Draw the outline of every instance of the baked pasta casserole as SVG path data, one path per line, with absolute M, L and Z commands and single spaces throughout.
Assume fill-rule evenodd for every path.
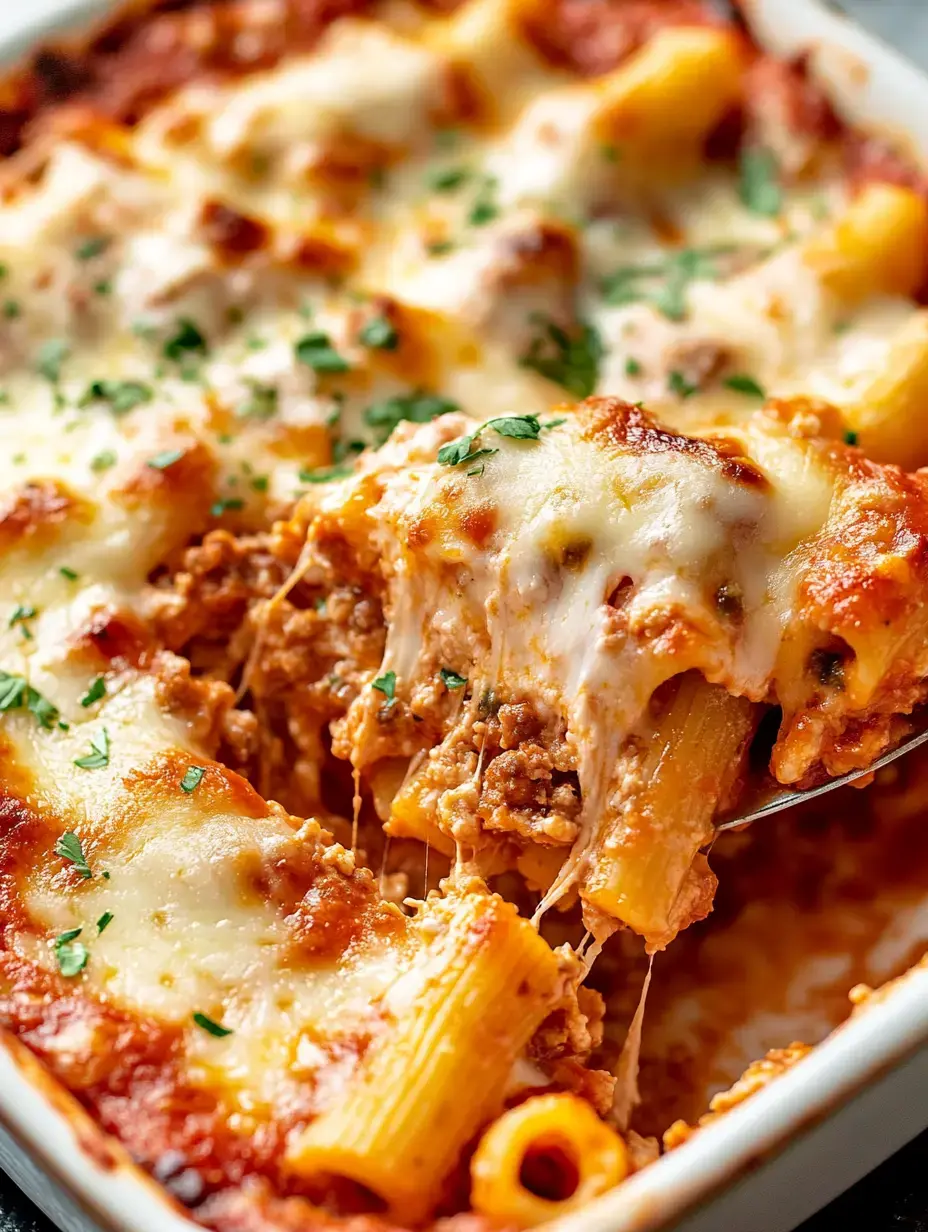
M 808 787 L 866 766 L 904 739 L 928 693 L 928 369 L 928 189 L 914 162 L 885 142 L 847 127 L 801 62 L 779 62 L 756 47 L 735 9 L 701 0 L 174 0 L 133 5 L 10 71 L 0 87 L 0 572 L 0 1027 L 104 1132 L 199 1222 L 220 1232 L 441 1227 L 453 1232 L 531 1227 L 578 1208 L 692 1136 L 701 1106 L 743 1070 L 730 1040 L 769 1054 L 712 1104 L 711 1121 L 808 1052 L 774 1029 L 798 1005 L 812 1043 L 838 1021 L 845 989 L 901 973 L 926 937 L 892 933 L 928 873 L 922 810 L 928 775 L 918 762 L 887 771 L 869 794 L 716 844 L 715 825 L 765 782 Z M 823 959 L 801 998 L 789 981 L 800 953 Z M 754 995 L 766 1031 L 738 1027 Z

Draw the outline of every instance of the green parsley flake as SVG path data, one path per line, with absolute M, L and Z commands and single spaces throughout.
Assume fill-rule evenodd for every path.
M 147 460 L 146 465 L 150 468 L 158 470 L 164 470 L 168 468 L 185 456 L 186 449 L 182 448 L 162 451 Z
M 740 199 L 747 209 L 761 216 L 775 218 L 782 212 L 784 195 L 780 179 L 780 169 L 775 153 L 764 147 L 749 147 L 742 150 L 740 160 Z
M 734 374 L 722 381 L 725 388 L 744 395 L 764 399 L 766 395 L 765 390 L 754 378 L 747 374 Z
M 64 339 L 49 339 L 40 348 L 36 358 L 36 370 L 51 383 L 57 383 L 60 379 L 63 362 L 70 356 L 70 347 Z
M 845 444 L 849 446 L 857 446 L 859 439 L 858 433 L 854 431 L 845 431 L 843 439 Z
M 454 690 L 465 687 L 468 683 L 467 678 L 460 675 L 450 669 L 442 668 L 439 674 L 442 682 L 448 690 Z
M 23 605 L 21 604 L 16 606 L 8 621 L 8 627 L 11 628 L 26 621 L 34 618 L 37 614 L 35 607 L 31 605 Z
M 578 331 L 570 334 L 552 321 L 542 321 L 543 331 L 531 344 L 527 354 L 520 359 L 521 366 L 534 370 L 547 379 L 567 390 L 577 398 L 586 398 L 594 392 L 599 379 L 599 366 L 604 353 L 601 340 L 595 328 L 587 323 L 581 323 Z
M 162 349 L 165 358 L 178 363 L 187 359 L 193 355 L 203 357 L 208 353 L 208 345 L 205 337 L 195 322 L 187 318 L 179 318 L 176 324 L 174 332 L 165 342 Z
M 89 952 L 82 942 L 76 940 L 82 932 L 82 928 L 77 928 L 66 931 L 55 938 L 54 950 L 60 973 L 67 978 L 76 977 L 86 967 L 89 960 Z
M 632 357 L 627 357 L 625 364 L 625 372 L 628 377 L 632 378 L 640 376 L 643 370 L 640 361 Z
M 21 317 L 21 306 L 16 300 L 8 299 L 4 302 L 2 311 L 5 318 L 11 320 Z
M 427 186 L 433 191 L 443 193 L 450 192 L 464 184 L 469 177 L 470 173 L 466 167 L 447 167 L 432 172 L 427 178 Z
M 245 400 L 238 406 L 235 413 L 237 417 L 261 421 L 267 421 L 277 413 L 279 400 L 278 390 L 275 386 L 264 384 L 252 379 L 249 383 L 249 393 Z
M 343 373 L 350 370 L 350 365 L 333 347 L 327 334 L 321 331 L 314 331 L 305 335 L 297 341 L 294 348 L 297 360 L 319 373 L 328 374 Z
M 192 793 L 198 786 L 202 780 L 206 772 L 204 767 L 192 765 L 187 767 L 180 784 L 182 790 L 187 793 Z
M 647 302 L 668 319 L 674 321 L 684 320 L 688 312 L 687 293 L 690 282 L 697 280 L 711 280 L 719 277 L 718 258 L 732 255 L 735 250 L 731 245 L 719 245 L 703 249 L 683 249 L 647 263 L 621 267 L 601 281 L 601 290 L 605 300 L 609 305 L 618 307 L 637 302 Z
M 51 729 L 59 719 L 58 709 L 40 693 L 29 685 L 24 677 L 0 671 L 0 712 L 22 708 L 26 708 L 43 728 Z
M 81 841 L 74 832 L 66 832 L 58 838 L 54 848 L 54 853 L 73 864 L 75 871 L 79 873 L 82 878 L 87 879 L 92 878 L 93 874 L 84 854 Z
M 453 240 L 447 239 L 439 239 L 430 241 L 426 243 L 426 251 L 429 256 L 443 256 L 453 251 L 456 246 Z
M 459 405 L 450 399 L 420 391 L 415 391 L 406 395 L 397 395 L 372 404 L 364 410 L 363 417 L 366 424 L 376 431 L 378 443 L 383 443 L 402 420 L 420 424 L 429 422 L 440 416 L 459 410 Z
M 669 373 L 668 384 L 669 390 L 684 400 L 688 399 L 699 391 L 699 386 L 688 382 L 682 372 L 675 370 Z
M 103 379 L 94 381 L 88 386 L 78 403 L 79 407 L 84 408 L 96 402 L 106 403 L 113 414 L 119 416 L 129 412 L 138 406 L 150 402 L 153 396 L 153 391 L 151 385 L 135 380 L 113 380 Z
M 111 242 L 110 237 L 98 236 L 89 237 L 80 244 L 75 251 L 76 258 L 81 261 L 87 261 L 103 253 L 109 246 Z
M 388 671 L 372 681 L 371 688 L 381 692 L 392 703 L 395 699 L 396 673 L 393 671 Z
M 223 1038 L 233 1034 L 232 1030 L 224 1027 L 206 1015 L 200 1012 L 194 1012 L 192 1016 L 194 1023 L 207 1033 L 217 1038 Z
M 298 472 L 299 482 L 314 484 L 330 482 L 345 478 L 353 474 L 352 468 L 344 466 L 319 467 L 313 470 L 302 469 Z
M 392 351 L 396 349 L 399 343 L 399 334 L 394 325 L 386 317 L 375 317 L 366 322 L 359 333 L 359 341 L 368 348 Z
M 93 471 L 98 473 L 109 469 L 117 463 L 117 455 L 111 450 L 105 450 L 96 455 L 91 459 L 90 466 Z
M 234 511 L 238 511 L 244 508 L 244 501 L 240 498 L 221 498 L 212 505 L 210 512 L 211 516 L 216 517 L 221 517 L 227 512 Z
M 103 768 L 109 765 L 110 753 L 110 744 L 107 730 L 104 726 L 91 740 L 90 745 L 92 752 L 74 760 L 74 765 L 80 768 L 89 769 Z
M 98 935 L 102 933 L 114 919 L 114 914 L 106 910 L 99 918 L 97 922 Z
M 99 675 L 92 683 L 86 694 L 80 699 L 80 703 L 83 708 L 87 708 L 103 698 L 107 693 L 105 678 Z
M 73 581 L 78 580 L 79 574 L 74 570 L 67 566 L 61 566 L 59 569 L 59 573 L 68 580 Z

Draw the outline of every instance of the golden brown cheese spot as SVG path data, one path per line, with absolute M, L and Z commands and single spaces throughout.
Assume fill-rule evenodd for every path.
M 203 204 L 198 221 L 198 226 L 203 237 L 219 258 L 229 264 L 236 264 L 245 257 L 266 247 L 269 240 L 269 230 L 264 223 L 239 211 L 226 203 L 215 199 L 208 199 Z
M 86 659 L 90 664 L 118 668 L 145 668 L 151 663 L 155 647 L 151 632 L 140 618 L 128 610 L 100 609 L 93 613 L 88 622 L 72 634 L 70 654 L 74 657 Z
M 709 441 L 701 438 L 681 435 L 661 426 L 639 405 L 634 405 L 615 398 L 589 398 L 581 405 L 585 426 L 584 435 L 586 439 L 624 451 L 655 455 L 674 454 L 690 457 L 720 472 L 727 479 L 747 487 L 764 490 L 770 486 L 766 477 L 752 462 L 741 455 L 739 445 L 721 435 Z
M 196 522 L 204 518 L 213 499 L 212 492 L 217 467 L 214 459 L 205 445 L 200 442 L 186 440 L 179 443 L 180 456 L 168 466 L 151 466 L 147 460 L 136 468 L 122 487 L 113 493 L 113 498 L 120 500 L 128 509 L 135 509 L 144 503 L 169 509 L 180 517 L 190 518 L 187 531 L 194 532 Z
M 180 750 L 171 750 L 159 756 L 145 766 L 132 770 L 123 780 L 142 816 L 147 808 L 157 808 L 157 801 L 164 794 L 173 795 L 182 791 L 181 783 L 192 763 L 205 770 L 195 789 L 189 793 L 189 804 L 205 817 L 228 812 L 261 820 L 269 815 L 269 805 L 243 777 L 227 767 L 204 757 L 194 758 Z
M 474 505 L 462 512 L 459 520 L 462 533 L 478 548 L 484 548 L 498 526 L 498 508 L 488 500 Z
M 13 547 L 25 540 L 38 539 L 43 545 L 51 541 L 58 529 L 67 521 L 74 519 L 88 524 L 94 515 L 91 506 L 69 491 L 64 484 L 56 480 L 37 480 L 30 482 L 0 500 L 0 550 Z

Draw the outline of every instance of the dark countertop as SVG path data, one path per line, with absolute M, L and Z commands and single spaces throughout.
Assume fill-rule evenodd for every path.
M 927 1132 L 880 1167 L 804 1225 L 797 1232 L 892 1232 L 928 1232 L 928 1136 Z M 843 7 L 888 41 L 905 47 L 908 55 L 919 60 L 928 68 L 928 0 L 842 0 Z M 0 1172 L 0 1232 L 56 1232 L 52 1225 Z

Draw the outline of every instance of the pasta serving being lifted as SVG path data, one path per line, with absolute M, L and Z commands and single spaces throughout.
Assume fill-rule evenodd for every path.
M 0 613 L 0 1023 L 196 1220 L 220 1232 L 348 1226 L 530 1227 L 580 1207 L 657 1158 L 658 1140 L 639 1115 L 636 1075 L 646 1013 L 616 1009 L 631 980 L 614 969 L 620 947 L 651 956 L 710 913 L 717 884 L 707 856 L 717 819 L 760 774 L 803 786 L 868 765 L 903 738 L 928 693 L 928 470 L 923 398 L 928 395 L 928 192 L 917 170 L 885 144 L 846 128 L 802 67 L 763 55 L 738 19 L 698 0 L 467 0 L 466 4 L 302 0 L 139 4 L 11 73 L 1 92 L 0 327 L 2 609 Z M 806 1055 L 800 1044 L 770 1056 L 721 1102 L 731 1104 Z M 693 1133 L 681 1120 L 664 1138 L 671 1149 Z

